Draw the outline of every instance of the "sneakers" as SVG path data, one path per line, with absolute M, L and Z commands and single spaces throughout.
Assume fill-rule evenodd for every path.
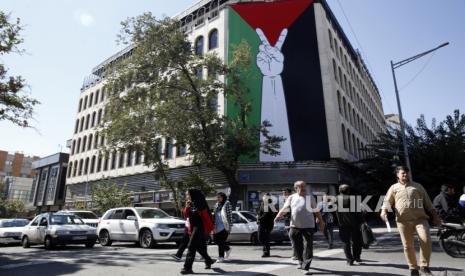
M 410 275 L 413 276 L 419 276 L 420 275 L 418 270 L 417 269 L 414 269 L 410 270 Z
M 224 258 L 220 257 L 219 257 L 216 262 L 218 263 L 222 263 L 226 260 Z
M 359 258 L 358 258 L 354 260 L 353 263 L 355 265 L 362 265 L 363 263 L 361 259 Z
M 292 260 L 295 260 L 293 261 L 298 260 L 298 257 L 296 256 L 292 256 Z
M 232 251 L 231 247 L 229 250 L 225 251 L 225 259 L 229 259 L 230 255 Z
M 211 265 L 215 263 L 217 261 L 212 259 L 211 260 L 209 263 L 206 263 L 205 268 L 206 269 L 211 269 Z
M 349 261 L 349 260 L 346 262 L 348 266 L 353 266 L 354 265 L 354 261 L 352 260 Z
M 268 252 L 264 252 L 262 256 L 262 258 L 266 258 L 270 257 L 270 253 Z
M 182 258 L 176 255 L 177 254 L 171 254 L 173 255 L 169 255 L 178 262 L 180 262 Z
M 431 271 L 428 267 L 421 267 L 420 270 L 420 274 L 423 276 L 433 276 L 432 272 Z
M 183 268 L 180 273 L 184 275 L 189 274 L 194 274 L 193 270 L 191 269 L 188 270 Z

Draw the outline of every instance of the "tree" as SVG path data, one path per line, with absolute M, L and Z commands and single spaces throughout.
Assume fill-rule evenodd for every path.
M 17 199 L 4 199 L 0 198 L 0 217 L 9 218 L 19 217 L 20 216 L 25 214 L 26 213 L 26 209 L 24 204 L 25 203 Z
M 161 138 L 172 139 L 176 146 L 187 146 L 188 155 L 192 157 L 192 164 L 218 170 L 225 176 L 231 190 L 230 200 L 234 205 L 241 196 L 241 189 L 236 176 L 241 156 L 253 157 L 261 150 L 269 154 L 275 155 L 279 154 L 279 145 L 285 138 L 268 135 L 269 122 L 264 122 L 260 125 L 250 125 L 247 119 L 251 111 L 250 92 L 243 84 L 251 65 L 250 46 L 245 42 L 235 46 L 230 63 L 226 64 L 215 54 L 203 55 L 192 50 L 192 46 L 176 21 L 166 18 L 159 20 L 148 13 L 124 22 L 120 37 L 121 41 L 135 45 L 129 57 L 121 61 L 107 72 L 108 78 L 109 103 L 107 107 L 102 131 L 107 138 L 109 147 L 119 149 L 133 147 L 144 151 L 146 164 L 154 167 L 161 180 L 177 195 L 176 188 L 169 176 L 161 148 Z M 238 108 L 237 116 L 225 116 L 218 111 L 218 99 L 222 94 Z M 259 139 L 260 131 L 269 139 L 261 145 Z
M 455 110 L 452 115 L 447 116 L 445 120 L 437 124 L 434 118 L 430 127 L 427 123 L 423 115 L 419 118 L 415 127 L 407 126 L 407 144 L 412 168 L 413 178 L 416 181 L 423 184 L 431 196 L 438 194 L 442 184 L 449 183 L 455 186 L 458 192 L 465 183 L 465 131 L 465 114 L 460 114 L 459 110 Z M 374 153 L 374 157 L 369 159 L 363 160 L 359 164 L 363 171 L 367 172 L 372 183 L 369 188 L 373 194 L 381 194 L 385 193 L 390 185 L 395 182 L 395 178 L 393 170 L 396 165 L 405 164 L 401 135 L 398 131 L 394 133 L 389 132 L 380 135 L 378 139 L 368 146 L 368 150 Z
M 103 180 L 93 185 L 92 190 L 92 200 L 93 206 L 98 212 L 102 214 L 108 210 L 113 208 L 130 206 L 132 203 L 130 196 L 127 190 L 125 185 L 119 186 L 115 183 L 108 180 Z
M 32 118 L 34 106 L 40 103 L 38 101 L 24 94 L 25 80 L 20 76 L 8 76 L 8 70 L 5 65 L 0 63 L 0 120 L 6 120 L 22 127 L 29 127 L 30 123 L 29 123 Z M 17 46 L 23 42 L 23 40 L 20 36 L 20 32 L 22 29 L 19 18 L 15 22 L 10 22 L 11 19 L 9 14 L 7 14 L 0 10 L 0 56 L 13 52 L 16 53 L 21 53 L 21 50 Z

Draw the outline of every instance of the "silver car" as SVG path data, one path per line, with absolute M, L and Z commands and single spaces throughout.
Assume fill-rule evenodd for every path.
M 21 240 L 21 236 L 24 226 L 26 226 L 29 222 L 29 220 L 25 219 L 0 219 L 0 243 L 19 243 Z
M 32 244 L 43 244 L 47 250 L 52 249 L 57 245 L 78 244 L 83 244 L 88 248 L 92 248 L 95 244 L 97 239 L 96 228 L 86 225 L 79 217 L 70 214 L 50 213 L 47 213 L 36 216 L 26 227 L 25 225 L 21 238 L 23 248 L 27 248 Z

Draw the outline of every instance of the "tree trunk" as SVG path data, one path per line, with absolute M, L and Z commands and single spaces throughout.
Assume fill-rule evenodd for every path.
M 242 199 L 242 188 L 239 183 L 236 177 L 236 170 L 224 169 L 225 168 L 219 170 L 224 174 L 226 178 L 230 188 L 231 192 L 229 196 L 229 200 L 233 208 L 233 210 L 235 210 L 237 203 L 238 200 Z

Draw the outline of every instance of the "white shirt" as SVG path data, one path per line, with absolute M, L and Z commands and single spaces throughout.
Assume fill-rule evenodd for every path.
M 283 208 L 291 208 L 291 220 L 290 227 L 299 228 L 315 228 L 315 221 L 313 209 L 315 209 L 316 205 L 313 196 L 309 195 L 304 196 L 300 196 L 300 195 L 296 193 L 290 196 L 289 196 L 284 205 Z

